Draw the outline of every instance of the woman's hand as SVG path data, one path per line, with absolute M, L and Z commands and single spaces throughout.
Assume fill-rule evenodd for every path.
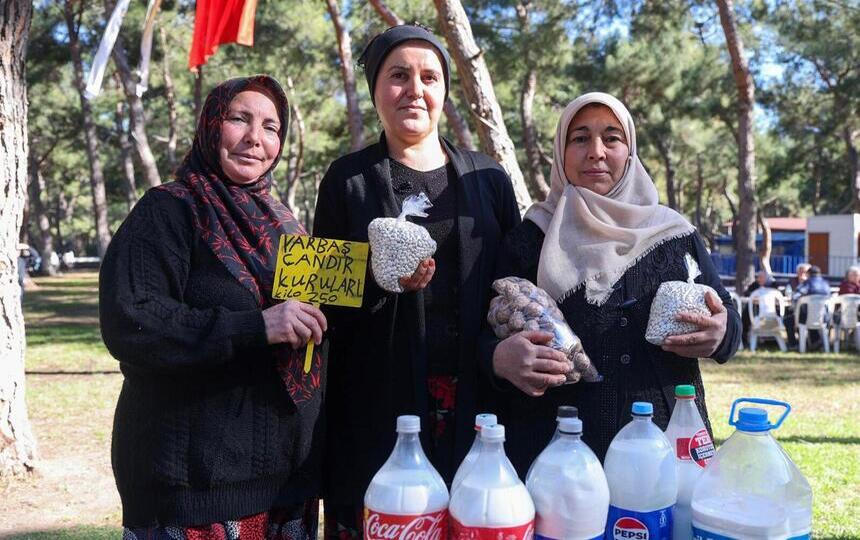
M 312 337 L 316 345 L 321 344 L 322 336 L 327 328 L 327 322 L 325 316 L 317 307 L 294 300 L 289 300 L 263 310 L 263 315 L 268 343 L 273 344 L 286 343 L 297 349 L 306 345 Z
M 400 284 L 406 292 L 412 292 L 420 290 L 427 286 L 435 273 L 435 262 L 433 258 L 429 258 L 420 262 L 416 270 L 411 276 L 403 277 L 399 279 Z
M 711 317 L 690 313 L 680 313 L 676 318 L 680 321 L 692 323 L 699 327 L 699 331 L 687 334 L 670 336 L 665 339 L 662 346 L 663 350 L 682 356 L 692 358 L 703 358 L 710 357 L 721 343 L 726 332 L 727 322 L 727 313 L 726 309 L 720 300 L 715 294 L 708 292 L 705 296 L 706 303 L 711 312 Z
M 546 345 L 552 340 L 552 334 L 539 331 L 522 331 L 505 339 L 496 346 L 493 356 L 493 370 L 498 377 L 506 379 L 523 392 L 532 397 L 539 397 L 549 388 L 563 384 L 566 379 L 565 375 L 572 367 L 565 354 Z

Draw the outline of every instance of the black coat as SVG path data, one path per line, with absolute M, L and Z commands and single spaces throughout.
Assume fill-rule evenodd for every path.
M 423 293 L 390 294 L 374 284 L 369 268 L 362 308 L 326 308 L 331 342 L 326 408 L 328 417 L 325 498 L 338 504 L 361 504 L 370 480 L 392 450 L 395 439 L 395 419 L 400 414 L 417 414 L 424 419 L 428 410 Z M 443 145 L 457 175 L 459 278 L 451 293 L 458 298 L 459 365 L 455 414 L 455 463 L 459 463 L 474 438 L 473 421 L 479 405 L 486 406 L 484 389 L 489 388 L 489 376 L 480 374 L 476 360 L 476 343 L 487 308 L 498 248 L 507 232 L 521 221 L 510 180 L 499 164 L 484 154 L 459 150 L 443 139 Z M 380 142 L 334 161 L 320 184 L 313 236 L 367 242 L 367 225 L 377 217 L 396 217 L 400 211 L 391 184 L 390 161 L 384 136 Z M 437 266 L 455 263 L 437 259 Z M 453 471 L 443 472 L 450 483 Z
M 698 361 L 666 352 L 644 340 L 653 297 L 662 282 L 688 279 L 684 256 L 688 252 L 698 261 L 702 274 L 695 282 L 709 285 L 717 291 L 728 312 L 727 331 L 713 358 L 722 364 L 736 352 L 740 338 L 740 318 L 712 263 L 698 234 L 693 234 L 662 243 L 637 262 L 614 286 L 614 291 L 605 304 L 599 307 L 586 302 L 583 287 L 563 301 L 560 308 L 571 328 L 581 338 L 586 352 L 604 377 L 600 383 L 581 382 L 548 390 L 541 398 L 529 397 L 505 381 L 495 379 L 496 386 L 504 397 L 504 406 L 500 408 L 500 422 L 506 425 L 506 451 L 523 478 L 531 463 L 549 441 L 555 429 L 556 408 L 560 405 L 576 405 L 583 422 L 583 439 L 602 460 L 613 437 L 630 419 L 631 404 L 635 401 L 653 402 L 654 422 L 665 431 L 674 405 L 674 386 L 680 384 L 695 385 L 699 410 L 710 432 Z M 512 231 L 505 240 L 498 264 L 499 277 L 515 275 L 535 282 L 544 235 L 536 223 L 526 220 Z M 497 340 L 486 327 L 480 345 L 483 362 L 490 362 Z

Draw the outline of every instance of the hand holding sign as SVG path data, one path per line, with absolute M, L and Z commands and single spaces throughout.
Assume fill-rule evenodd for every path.
M 272 297 L 289 301 L 282 304 L 286 316 L 292 309 L 296 323 L 291 329 L 304 339 L 299 344 L 308 343 L 304 372 L 309 372 L 314 342 L 320 343 L 326 320 L 315 306 L 323 304 L 352 307 L 361 307 L 365 281 L 368 251 L 368 243 L 335 240 L 296 235 L 283 235 L 280 241 Z
M 269 344 L 286 343 L 296 349 L 300 348 L 311 340 L 317 345 L 321 343 L 322 335 L 327 329 L 327 322 L 322 312 L 315 306 L 291 300 L 281 303 L 262 311 L 265 324 L 267 339 Z

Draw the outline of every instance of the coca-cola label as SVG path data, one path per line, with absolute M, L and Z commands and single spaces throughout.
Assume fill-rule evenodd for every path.
M 447 508 L 433 513 L 417 515 L 396 515 L 377 512 L 365 507 L 364 512 L 364 540 L 447 540 L 448 518 Z
M 715 454 L 715 449 L 710 436 L 706 429 L 701 429 L 694 434 L 692 438 L 678 438 L 676 441 L 676 454 L 679 460 L 693 460 L 703 469 Z
M 452 516 L 451 519 L 451 533 L 450 540 L 532 540 L 534 536 L 534 522 L 533 520 L 519 526 L 509 527 L 469 527 L 462 524 Z

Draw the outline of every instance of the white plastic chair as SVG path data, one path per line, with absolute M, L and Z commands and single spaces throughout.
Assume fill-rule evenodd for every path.
M 839 321 L 834 323 L 834 352 L 839 353 L 840 349 L 840 343 L 844 333 L 846 339 L 849 332 L 853 332 L 855 350 L 860 351 L 860 320 L 858 320 L 858 309 L 860 309 L 860 294 L 846 294 L 838 295 L 834 300 L 834 305 L 839 307 L 840 316 Z
M 755 352 L 759 337 L 770 337 L 775 339 L 781 351 L 787 351 L 785 340 L 786 332 L 783 321 L 783 317 L 785 310 L 784 298 L 781 292 L 772 288 L 762 287 L 752 292 L 749 298 L 747 306 L 750 322 L 749 336 L 750 350 Z
M 827 319 L 827 315 L 829 311 L 830 296 L 822 294 L 800 296 L 794 310 L 795 325 L 798 329 L 798 336 L 799 352 L 803 353 L 806 352 L 809 330 L 817 330 L 821 332 L 823 347 L 826 353 L 830 353 L 829 338 L 829 323 Z M 803 305 L 807 306 L 806 313 L 806 322 L 801 324 L 799 320 L 801 309 Z
M 737 293 L 733 291 L 728 291 L 732 302 L 739 314 L 742 314 L 742 304 L 741 297 Z M 741 338 L 738 350 L 743 350 L 743 341 Z

